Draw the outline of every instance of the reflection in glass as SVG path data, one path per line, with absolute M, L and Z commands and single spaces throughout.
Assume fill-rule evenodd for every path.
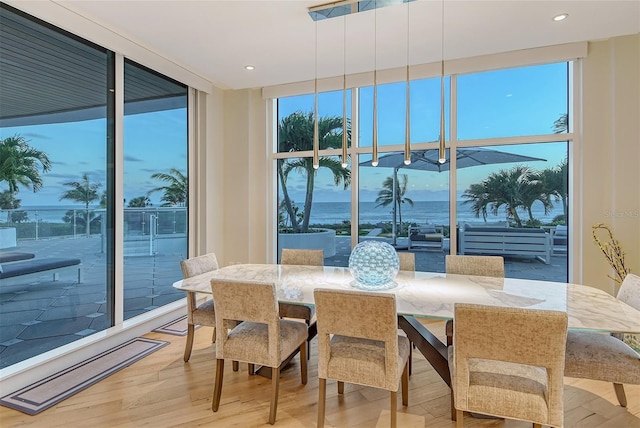
M 111 109 L 114 94 L 108 90 L 113 78 L 113 53 L 41 22 L 2 3 L 0 7 L 0 55 L 2 62 L 0 85 L 0 158 L 13 148 L 12 158 L 26 160 L 33 168 L 9 170 L 3 168 L 3 179 L 0 183 L 1 206 L 0 227 L 0 256 L 5 274 L 12 269 L 16 275 L 2 278 L 2 316 L 0 320 L 0 369 L 52 350 L 113 326 L 113 282 L 108 274 L 114 250 L 107 228 L 107 193 L 113 191 L 109 178 L 108 159 L 114 154 L 109 139 L 113 134 Z M 43 262 L 55 259 L 56 268 L 39 270 Z M 20 259 L 13 261 L 4 258 L 10 253 L 17 253 Z M 34 152 L 46 155 L 33 157 Z M 45 158 L 51 162 L 47 169 Z
M 183 293 L 172 288 L 172 283 L 181 278 L 179 261 L 188 257 L 187 232 L 188 179 L 186 175 L 187 167 L 187 90 L 186 86 L 151 71 L 125 59 L 124 82 L 125 110 L 124 123 L 124 195 L 125 199 L 124 218 L 124 255 L 127 259 L 124 269 L 125 320 L 184 297 Z M 156 267 L 153 275 L 140 275 L 140 265 L 152 265 Z

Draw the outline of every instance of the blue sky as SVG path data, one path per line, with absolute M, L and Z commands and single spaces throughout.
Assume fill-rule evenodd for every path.
M 36 193 L 22 186 L 17 196 L 23 207 L 47 205 L 76 205 L 73 201 L 59 200 L 61 194 L 70 188 L 62 184 L 71 181 L 80 181 L 82 174 L 86 172 L 92 182 L 102 183 L 101 192 L 106 189 L 106 120 L 100 119 L 84 121 L 6 128 L 0 129 L 0 139 L 19 134 L 28 140 L 31 146 L 46 153 L 53 164 L 50 171 L 42 175 L 44 186 Z M 124 196 L 127 201 L 135 197 L 146 195 L 147 191 L 164 184 L 149 177 L 156 172 L 168 172 L 171 167 L 186 173 L 187 155 L 186 109 L 177 109 L 130 115 L 125 116 L 124 127 L 125 153 L 124 176 Z M 159 205 L 160 191 L 150 198 L 155 205 Z M 1 183 L 0 190 L 6 190 L 6 183 Z
M 567 109 L 567 63 L 554 64 L 495 71 L 458 76 L 458 140 L 465 140 L 547 134 L 553 133 L 553 124 Z M 411 143 L 437 141 L 439 135 L 440 107 L 440 78 L 411 81 Z M 388 144 L 403 145 L 405 132 L 405 82 L 378 86 L 378 139 L 380 152 Z M 410 197 L 414 200 L 449 200 L 449 172 L 399 171 L 409 175 Z M 546 159 L 546 162 L 537 161 L 526 163 L 534 169 L 555 168 L 567 155 L 567 142 L 492 147 L 493 149 Z M 362 167 L 360 171 L 360 200 L 374 201 L 384 179 L 392 175 L 392 168 Z M 371 147 L 373 123 L 373 88 L 369 87 L 360 90 L 360 146 Z M 319 169 L 313 201 L 350 201 L 350 192 L 334 186 L 331 174 Z M 460 169 L 457 178 L 458 200 L 465 189 L 499 169 L 512 167 L 517 164 L 501 164 Z M 297 110 L 313 111 L 313 94 L 280 99 L 278 117 L 282 118 Z M 319 115 L 342 116 L 342 91 L 319 94 Z M 291 175 L 288 186 L 294 201 L 303 202 L 305 186 L 303 177 Z M 448 139 L 449 107 L 447 102 L 445 119 Z M 358 162 L 370 160 L 370 156 L 363 156 Z M 444 89 L 449 93 L 449 79 Z
M 474 139 L 552 133 L 553 122 L 567 110 L 567 64 L 554 64 L 463 75 L 458 77 L 458 139 Z M 59 201 L 60 196 L 67 188 L 63 183 L 79 179 L 85 171 L 93 181 L 105 183 L 106 128 L 104 119 L 78 122 L 51 124 L 0 129 L 0 138 L 19 134 L 27 138 L 32 146 L 47 153 L 52 161 L 52 170 L 43 175 L 44 187 L 36 194 L 22 187 L 17 196 L 25 207 L 37 205 L 71 205 L 71 201 Z M 145 195 L 148 190 L 163 184 L 149 177 L 155 172 L 168 172 L 171 167 L 186 172 L 187 160 L 186 108 L 125 116 L 125 200 Z M 440 120 L 439 100 L 440 78 L 411 81 L 411 138 L 413 143 L 437 140 Z M 405 82 L 378 86 L 378 127 L 380 151 L 388 144 L 403 144 L 405 120 Z M 400 171 L 409 174 L 410 197 L 415 200 L 448 200 L 449 175 L 445 172 Z M 567 143 L 552 143 L 494 147 L 499 150 L 544 158 L 548 162 L 530 162 L 530 166 L 537 169 L 554 167 L 566 157 Z M 360 197 L 364 202 L 374 200 L 384 179 L 393 173 L 390 168 L 361 168 Z M 350 192 L 334 186 L 332 175 L 320 169 L 317 177 L 314 201 L 350 201 Z M 360 146 L 371 146 L 373 87 L 360 90 Z M 479 181 L 497 169 L 512 167 L 512 163 L 459 170 L 458 179 L 458 196 L 471 184 Z M 283 117 L 295 111 L 313 111 L 313 94 L 280 99 L 278 117 Z M 342 91 L 319 94 L 319 114 L 342 116 Z M 304 199 L 305 184 L 301 176 L 291 175 L 288 188 L 296 202 Z M 155 206 L 159 204 L 160 192 L 151 197 Z M 5 189 L 7 184 L 1 183 L 0 189 Z M 361 157 L 360 162 L 371 158 Z

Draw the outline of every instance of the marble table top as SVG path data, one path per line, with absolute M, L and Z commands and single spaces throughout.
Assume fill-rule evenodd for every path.
M 566 311 L 569 317 L 569 328 L 595 331 L 640 333 L 640 312 L 603 291 L 592 287 L 574 284 L 509 278 L 497 278 L 424 272 L 401 271 L 395 279 L 397 287 L 379 292 L 396 294 L 397 313 L 404 315 L 444 319 L 452 319 L 454 303 L 471 303 L 511 307 Z M 227 280 L 275 283 L 279 301 L 304 304 L 314 304 L 313 293 L 314 288 L 345 289 L 358 290 L 352 285 L 353 279 L 348 268 L 262 264 L 237 264 L 175 282 L 173 287 L 185 291 L 211 293 L 210 280 L 216 278 Z

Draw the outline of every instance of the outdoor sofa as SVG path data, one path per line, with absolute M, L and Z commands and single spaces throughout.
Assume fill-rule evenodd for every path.
M 421 226 L 417 226 L 416 224 L 409 226 L 408 233 L 409 237 L 408 244 L 408 250 L 418 247 L 431 248 L 439 250 L 443 250 L 444 236 L 442 227 L 428 224 Z
M 465 223 L 459 227 L 459 254 L 476 254 L 510 256 L 532 256 L 549 265 L 552 249 L 551 235 L 542 228 L 520 228 L 504 226 L 479 226 Z

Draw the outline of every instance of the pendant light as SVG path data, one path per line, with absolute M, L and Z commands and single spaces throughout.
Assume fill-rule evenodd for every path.
M 378 156 L 377 121 L 377 51 L 377 0 L 374 0 L 374 72 L 373 76 L 374 80 L 373 93 L 373 124 L 372 147 L 372 160 L 371 165 L 374 167 L 378 166 Z
M 406 113 L 405 136 L 405 148 L 404 165 L 411 165 L 410 129 L 410 81 L 409 58 L 409 39 L 410 35 L 409 30 L 409 3 L 407 3 L 407 54 L 406 77 Z
M 440 108 L 441 112 L 439 146 L 439 150 L 438 163 L 443 164 L 446 162 L 445 142 L 445 85 L 444 78 L 445 80 L 444 69 L 444 6 L 445 0 L 443 0 L 442 3 L 441 46 L 441 52 L 442 56 L 441 63 L 441 91 Z
M 317 68 L 318 60 L 318 41 L 317 20 L 315 23 L 315 68 L 314 91 L 314 118 L 313 151 L 313 167 L 316 171 L 319 167 L 319 140 L 318 117 L 318 66 Z
M 346 74 L 346 20 L 347 16 L 345 13 L 344 17 L 343 36 L 343 124 L 342 147 L 342 168 L 346 168 L 348 165 L 348 161 L 347 146 L 348 142 L 347 135 L 347 97 Z

